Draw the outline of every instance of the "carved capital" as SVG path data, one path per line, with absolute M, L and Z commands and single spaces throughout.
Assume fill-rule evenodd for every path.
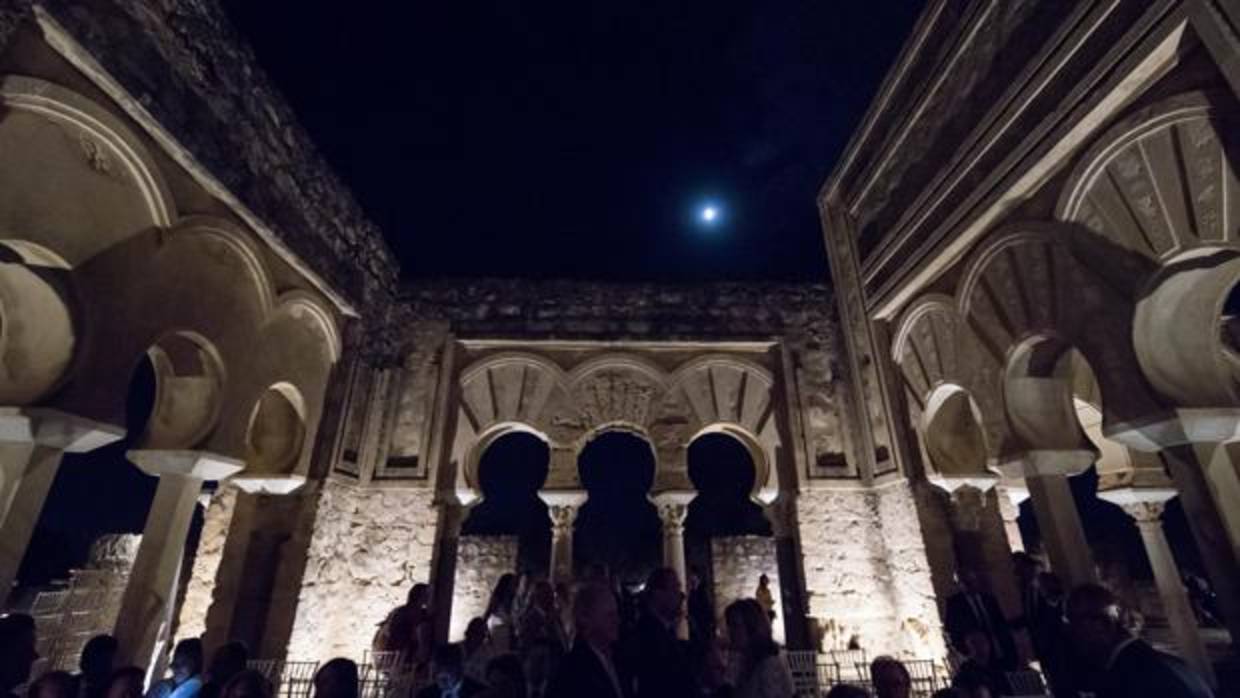
M 1165 508 L 1165 502 L 1147 501 L 1141 502 L 1133 502 L 1122 505 L 1123 510 L 1140 525 L 1161 525 L 1161 517 Z
M 683 535 L 684 522 L 688 514 L 688 506 L 697 493 L 693 491 L 668 491 L 651 496 L 651 500 L 655 505 L 662 524 L 665 536 L 670 535 Z
M 539 497 L 547 504 L 549 517 L 551 521 L 553 538 L 560 538 L 567 535 L 571 535 L 577 514 L 581 506 L 588 497 L 587 492 L 580 490 L 540 490 Z

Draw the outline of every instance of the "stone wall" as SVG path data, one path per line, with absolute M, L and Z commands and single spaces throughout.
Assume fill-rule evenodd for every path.
M 875 490 L 845 489 L 812 489 L 801 493 L 798 502 L 801 545 L 811 615 L 823 631 L 823 649 L 844 649 L 854 634 L 871 654 L 889 653 L 920 658 L 940 658 L 944 653 L 928 563 L 910 490 L 901 482 Z
M 222 559 L 236 504 L 238 491 L 233 487 L 222 483 L 218 492 L 212 497 L 204 512 L 203 524 L 197 549 L 181 606 L 176 627 L 176 637 L 200 637 L 206 633 L 207 615 L 211 605 L 218 572 Z
M 484 614 L 492 591 L 496 583 L 503 574 L 516 571 L 518 540 L 515 536 L 469 536 L 459 537 L 458 550 L 449 635 L 449 640 L 454 642 L 463 639 L 465 630 L 469 621 Z
M 711 540 L 711 556 L 715 606 L 720 628 L 724 627 L 723 614 L 729 604 L 741 598 L 754 598 L 761 574 L 767 574 L 776 614 L 773 629 L 777 642 L 784 643 L 786 638 L 780 580 L 775 538 L 760 536 L 735 536 L 731 537 L 716 537 Z
M 288 660 L 323 660 L 339 655 L 361 661 L 364 650 L 369 649 L 377 627 L 392 608 L 402 604 L 411 585 L 429 580 L 437 519 L 431 491 L 423 488 L 360 488 L 331 479 L 323 483 L 288 652 Z

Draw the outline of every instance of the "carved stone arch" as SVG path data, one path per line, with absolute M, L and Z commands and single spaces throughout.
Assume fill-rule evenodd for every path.
M 182 217 L 168 233 L 168 245 L 176 244 L 179 238 L 191 236 L 202 236 L 216 242 L 236 256 L 247 276 L 252 282 L 255 295 L 264 318 L 270 316 L 276 305 L 276 294 L 272 280 L 259 248 L 248 234 L 238 226 L 227 220 L 213 216 L 203 215 Z
M 777 431 L 774 427 L 773 420 L 768 420 L 766 429 L 761 433 L 752 432 L 744 426 L 733 422 L 720 422 L 709 424 L 691 437 L 686 447 L 705 434 L 725 434 L 741 443 L 749 454 L 754 468 L 754 483 L 750 493 L 751 500 L 761 505 L 769 505 L 778 498 L 780 491 L 780 481 L 776 464 L 777 450 L 781 445 Z
M 973 253 L 957 293 L 958 310 L 978 344 L 976 364 L 980 367 L 967 385 L 986 413 L 991 412 L 988 395 L 1005 395 L 1006 373 L 1016 351 L 1032 338 L 1053 337 L 1063 345 L 1079 350 L 1093 367 L 1104 399 L 1104 414 L 1109 425 L 1121 423 L 1157 412 L 1158 400 L 1146 389 L 1130 342 L 1119 339 L 1131 336 L 1132 304 L 1127 294 L 1113 286 L 1093 268 L 1106 260 L 1083 261 L 1068 243 L 1076 230 L 1057 224 L 1032 222 L 1017 224 L 997 232 Z M 1002 434 L 1003 440 L 990 442 L 1005 453 L 1011 445 L 1005 441 L 1010 434 Z
M 550 427 L 552 417 L 548 409 L 553 403 L 561 403 L 566 392 L 564 375 L 560 368 L 549 360 L 533 354 L 510 352 L 484 358 L 463 370 L 459 381 L 461 407 L 467 420 L 475 431 L 484 432 L 496 423 L 524 423 L 532 425 L 544 432 Z
M 23 241 L 0 240 L 0 405 L 32 405 L 42 397 L 51 393 L 68 378 L 77 348 L 80 319 L 70 271 L 56 255 L 37 244 Z
M 609 424 L 627 424 L 640 429 L 649 436 L 647 431 L 654 418 L 666 389 L 666 377 L 656 366 L 641 358 L 625 354 L 608 354 L 588 361 L 574 369 L 569 375 L 569 394 L 570 408 L 585 432 L 592 431 Z
M 553 443 L 547 434 L 527 423 L 516 421 L 496 423 L 479 432 L 474 431 L 471 425 L 466 424 L 458 427 L 458 433 L 465 437 L 458 438 L 454 444 L 453 460 L 459 464 L 457 481 L 454 488 L 458 500 L 463 504 L 468 505 L 480 500 L 482 492 L 479 468 L 484 453 L 497 440 L 507 435 L 515 433 L 528 433 L 540 439 L 551 447 Z
M 1204 245 L 1240 247 L 1240 181 L 1225 149 L 1221 133 L 1234 133 L 1240 120 L 1236 111 L 1217 107 L 1225 100 L 1212 100 L 1207 92 L 1191 92 L 1177 95 L 1139 110 L 1113 126 L 1085 153 L 1063 190 L 1055 213 L 1061 220 L 1079 223 L 1125 251 L 1164 261 L 1184 250 Z
M 339 360 L 342 349 L 342 340 L 336 323 L 329 309 L 313 294 L 304 290 L 298 289 L 281 294 L 275 304 L 271 319 L 272 322 L 285 316 L 311 327 L 323 337 L 323 349 L 330 363 L 335 363 Z
M 0 105 L 4 113 L 0 121 L 0 149 L 7 165 L 0 174 L 0 238 L 15 238 L 33 241 L 55 252 L 74 267 L 124 239 L 152 227 L 167 227 L 177 217 L 172 196 L 156 164 L 142 143 L 118 117 L 90 99 L 61 86 L 31 77 L 8 75 L 0 78 Z M 37 176 L 52 171 L 56 176 Z
M 677 370 L 671 379 L 671 391 L 682 391 L 698 425 L 703 426 L 721 422 L 739 425 L 753 434 L 761 433 L 768 422 L 773 421 L 774 407 L 772 398 L 773 378 L 766 369 L 750 361 L 726 355 L 710 355 L 695 359 Z

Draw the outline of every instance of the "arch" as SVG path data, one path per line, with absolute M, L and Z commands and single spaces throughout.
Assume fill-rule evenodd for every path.
M 155 373 L 155 395 L 152 412 L 140 440 L 142 449 L 180 450 L 193 448 L 204 441 L 217 424 L 222 410 L 226 368 L 218 350 L 210 341 L 196 332 L 180 330 L 166 333 L 148 349 L 146 354 Z
M 777 434 L 769 433 L 763 439 L 747 430 L 744 426 L 733 423 L 718 422 L 706 426 L 691 437 L 686 445 L 690 450 L 695 441 L 707 434 L 722 434 L 732 438 L 742 445 L 748 453 L 754 469 L 754 479 L 749 496 L 755 502 L 762 505 L 772 504 L 779 496 L 779 480 L 775 460 L 779 443 Z
M 620 423 L 597 428 L 578 454 L 577 467 L 583 488 L 589 493 L 577 516 L 574 540 L 574 560 L 581 564 L 597 561 L 608 562 L 623 577 L 632 577 L 658 564 L 659 543 L 662 528 L 654 506 L 649 500 L 649 492 L 658 476 L 658 459 L 651 441 Z M 624 526 L 614 525 L 618 519 L 626 522 Z
M 0 100 L 7 111 L 0 121 L 0 145 L 10 166 L 4 169 L 9 175 L 0 177 L 0 237 L 18 237 L 40 243 L 75 266 L 126 237 L 152 227 L 168 227 L 176 216 L 172 195 L 154 161 L 142 143 L 120 119 L 89 98 L 60 86 L 32 77 L 9 75 L 0 78 Z M 57 171 L 57 177 L 30 177 L 29 172 Z
M 720 422 L 735 424 L 752 433 L 761 433 L 772 418 L 774 408 L 771 394 L 774 383 L 771 373 L 764 368 L 748 360 L 726 355 L 709 355 L 692 360 L 678 369 L 671 378 L 669 392 L 678 390 L 682 392 L 698 424 L 708 425 Z
M 479 360 L 463 371 L 459 380 L 461 404 L 471 428 L 480 433 L 500 423 L 524 423 L 545 428 L 549 419 L 544 414 L 555 396 L 565 391 L 562 371 L 551 362 L 536 355 L 520 353 L 506 353 Z
M 1146 292 L 1137 303 L 1131 335 L 1137 358 L 1145 376 L 1160 395 L 1180 407 L 1228 407 L 1240 404 L 1240 358 L 1224 336 L 1224 306 L 1229 296 L 1240 282 L 1240 251 L 1213 247 L 1200 247 L 1173 258 L 1150 280 Z
M 286 315 L 298 321 L 305 322 L 321 334 L 325 342 L 324 347 L 331 363 L 337 363 L 342 350 L 342 341 L 336 324 L 330 311 L 311 293 L 298 289 L 281 294 L 275 305 L 271 321 Z
M 993 478 L 987 469 L 992 459 L 983 424 L 982 414 L 977 404 L 966 389 L 956 384 L 944 383 L 939 385 L 929 394 L 919 427 L 928 463 L 933 471 L 931 479 L 940 478 L 957 480 Z
M 941 294 L 933 294 L 917 300 L 903 314 L 892 343 L 891 354 L 894 361 L 900 367 L 911 394 L 923 410 L 929 395 L 940 383 L 949 382 L 964 384 L 968 382 L 965 372 L 968 365 L 965 342 L 961 334 L 966 330 L 952 298 Z
M 182 237 L 201 236 L 220 244 L 237 258 L 247 277 L 251 281 L 263 316 L 269 317 L 276 305 L 276 296 L 271 276 L 263 260 L 262 253 L 249 236 L 241 228 L 226 220 L 212 216 L 195 215 L 182 218 L 168 233 L 169 243 L 172 244 Z
M 77 311 L 73 303 L 67 271 L 63 267 L 40 264 L 46 258 L 54 261 L 55 255 L 37 244 L 17 241 L 12 244 L 0 241 L 0 405 L 25 405 L 34 403 L 60 385 L 68 375 L 77 347 Z
M 666 382 L 666 376 L 656 365 L 639 356 L 625 353 L 610 353 L 592 358 L 573 368 L 568 375 L 568 381 L 571 386 L 577 386 L 590 375 L 609 369 L 620 369 L 631 370 L 644 376 L 653 382 L 661 385 Z
M 689 512 L 685 522 L 687 548 L 691 540 L 698 546 L 709 546 L 711 536 L 755 535 L 770 536 L 771 527 L 762 509 L 763 502 L 754 495 L 760 485 L 759 462 L 752 442 L 747 442 L 744 435 L 725 429 L 709 429 L 695 435 L 687 450 L 687 468 L 690 481 L 697 492 L 689 506 Z
M 246 470 L 244 474 L 247 478 L 291 476 L 300 456 L 305 442 L 306 428 L 306 402 L 300 391 L 289 382 L 278 382 L 265 389 L 255 402 L 250 414 L 245 440 L 246 452 Z
M 1079 223 L 1122 249 L 1161 261 L 1199 245 L 1223 245 L 1237 248 L 1237 225 L 1240 221 L 1240 182 L 1226 152 L 1220 133 L 1234 131 L 1238 115 L 1231 109 L 1219 109 L 1209 93 L 1191 92 L 1177 95 L 1140 110 L 1113 126 L 1086 152 L 1068 180 L 1057 206 L 1057 218 Z
M 465 451 L 458 453 L 454 459 L 462 465 L 461 474 L 466 491 L 457 493 L 468 497 L 468 503 L 475 502 L 482 492 L 479 471 L 479 466 L 483 455 L 494 442 L 512 433 L 525 433 L 533 435 L 547 444 L 550 452 L 552 443 L 546 434 L 529 424 L 520 422 L 502 422 L 493 425 L 474 436 Z
M 1053 335 L 1037 335 L 1028 338 L 1015 347 L 1005 368 L 1004 379 L 1005 406 L 1014 432 L 1027 450 L 1083 450 L 1089 447 L 1078 418 L 1074 392 L 1078 383 L 1094 381 L 1091 368 L 1079 350 L 1063 339 Z M 1090 376 L 1082 381 L 1081 374 L 1086 372 Z

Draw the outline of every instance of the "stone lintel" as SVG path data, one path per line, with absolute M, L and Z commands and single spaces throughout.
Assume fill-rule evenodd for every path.
M 203 480 L 223 480 L 245 469 L 243 461 L 206 451 L 186 450 L 139 449 L 127 451 L 127 458 L 147 474 L 155 476 L 168 475 L 177 475 L 197 478 Z
M 54 409 L 19 407 L 0 407 L 0 441 L 6 442 L 34 444 L 73 453 L 89 452 L 118 440 L 125 435 L 126 430 L 117 426 L 103 423 Z
M 1240 408 L 1178 408 L 1139 422 L 1129 422 L 1104 429 L 1104 436 L 1138 451 L 1156 452 L 1169 447 L 1198 443 L 1227 443 L 1240 439 Z
M 288 475 L 264 477 L 260 476 L 239 475 L 232 478 L 231 482 L 244 492 L 251 494 L 285 495 L 293 493 L 306 484 L 306 477 L 302 475 Z
M 1005 478 L 1023 478 L 1058 475 L 1071 476 L 1086 471 L 1098 457 L 1094 451 L 1081 449 L 1063 450 L 1032 450 L 1010 456 L 1007 460 L 996 467 Z

